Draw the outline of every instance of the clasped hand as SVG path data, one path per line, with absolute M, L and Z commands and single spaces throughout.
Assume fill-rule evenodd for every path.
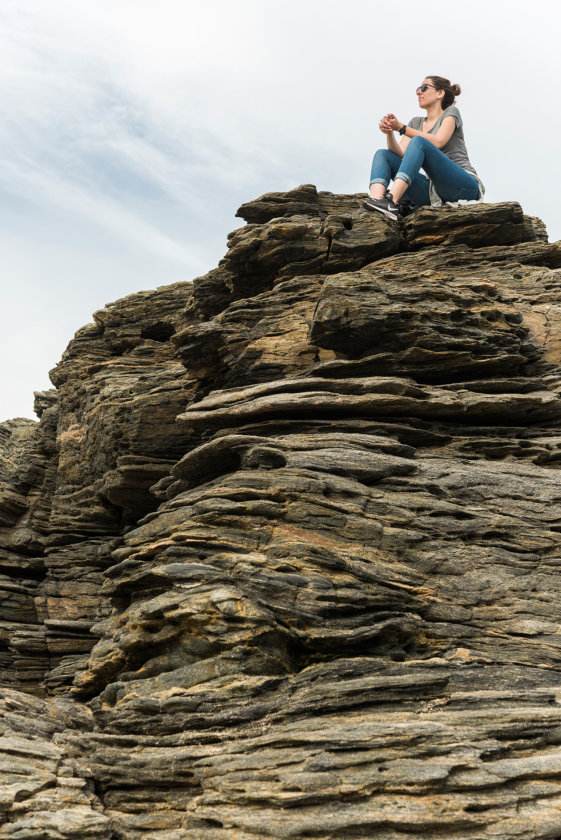
M 398 131 L 401 126 L 401 123 L 394 114 L 390 113 L 380 119 L 379 127 L 382 132 L 386 134 L 390 134 L 394 131 Z

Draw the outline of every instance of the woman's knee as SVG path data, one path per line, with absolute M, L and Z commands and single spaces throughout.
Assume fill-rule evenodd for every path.
M 378 149 L 374 156 L 374 161 L 380 162 L 378 161 L 390 162 L 393 154 L 389 149 Z
M 432 145 L 429 140 L 418 135 L 410 139 L 407 149 L 411 148 L 413 149 L 424 146 L 428 145 Z

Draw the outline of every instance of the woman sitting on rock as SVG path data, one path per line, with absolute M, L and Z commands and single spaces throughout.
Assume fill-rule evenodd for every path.
M 378 149 L 373 159 L 370 182 L 370 196 L 362 203 L 365 208 L 378 211 L 393 219 L 397 219 L 400 209 L 397 205 L 405 194 L 410 203 L 418 206 L 465 200 L 482 200 L 484 188 L 469 160 L 463 134 L 463 125 L 459 110 L 454 105 L 455 99 L 461 92 L 460 86 L 440 76 L 427 76 L 416 91 L 420 107 L 428 112 L 426 118 L 414 117 L 405 125 L 393 114 L 388 114 L 381 119 L 379 127 L 386 136 L 388 149 Z M 403 136 L 399 144 L 394 135 L 395 131 Z M 387 189 L 393 178 L 391 192 Z M 422 168 L 428 177 L 421 173 Z

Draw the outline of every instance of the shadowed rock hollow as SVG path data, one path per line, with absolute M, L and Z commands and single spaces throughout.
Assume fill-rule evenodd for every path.
M 237 212 L 248 223 L 230 235 L 226 257 L 204 277 L 127 297 L 104 308 L 75 336 L 51 377 L 56 389 L 36 395 L 39 421 L 11 420 L 0 429 L 0 840 L 256 840 L 260 838 L 501 840 L 558 840 L 561 836 L 561 429 L 561 243 L 548 244 L 544 226 L 513 202 L 421 210 L 398 225 L 361 209 L 361 196 L 319 193 L 309 185 L 249 202 Z

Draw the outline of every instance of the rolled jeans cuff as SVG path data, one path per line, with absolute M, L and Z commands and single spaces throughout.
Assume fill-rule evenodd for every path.
M 394 180 L 398 179 L 403 180 L 409 185 L 411 184 L 411 178 L 405 173 L 401 171 L 398 171 L 395 176 Z
M 369 185 L 371 185 L 375 183 L 379 183 L 385 185 L 383 186 L 388 187 L 389 182 L 386 179 L 382 178 L 375 178 L 370 180 Z

